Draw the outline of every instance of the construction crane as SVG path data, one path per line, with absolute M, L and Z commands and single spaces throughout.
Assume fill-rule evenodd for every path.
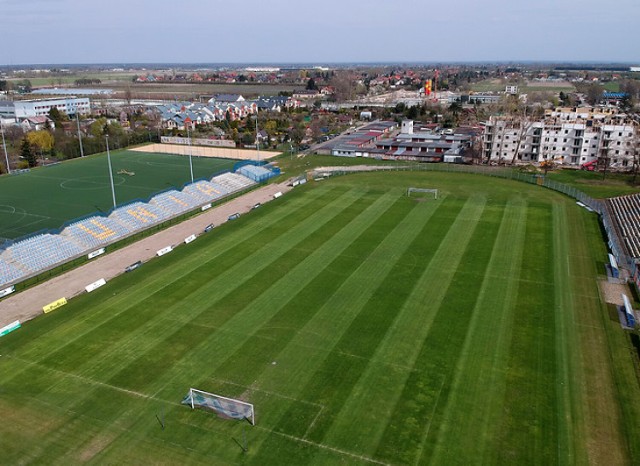
M 440 70 L 436 69 L 434 74 L 433 85 L 433 99 L 431 99 L 435 102 L 437 102 L 437 83 L 439 75 L 439 71 Z

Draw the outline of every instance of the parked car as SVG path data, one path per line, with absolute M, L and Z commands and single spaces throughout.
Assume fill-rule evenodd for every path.
M 208 233 L 209 232 L 215 227 L 214 224 L 211 224 L 207 225 L 204 229 L 204 233 Z
M 256 203 L 252 208 L 252 210 L 256 209 L 260 207 L 261 207 L 261 203 Z
M 234 220 L 239 218 L 240 216 L 240 214 L 239 213 L 235 213 L 231 215 L 228 218 L 228 220 Z

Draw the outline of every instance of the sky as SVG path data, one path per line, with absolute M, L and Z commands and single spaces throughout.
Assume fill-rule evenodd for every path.
M 637 25 L 640 15 L 640 0 L 483 0 L 324 0 L 320 2 L 273 0 L 0 0 L 0 65 L 100 63 L 322 63 L 407 62 L 583 61 L 640 63 L 640 29 Z

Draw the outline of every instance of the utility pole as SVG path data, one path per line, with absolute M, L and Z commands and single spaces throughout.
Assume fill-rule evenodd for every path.
M 2 124 L 2 119 L 0 116 L 0 132 L 2 136 L 2 142 L 6 163 L 6 165 L 7 173 L 11 173 L 6 145 L 5 140 L 3 122 Z

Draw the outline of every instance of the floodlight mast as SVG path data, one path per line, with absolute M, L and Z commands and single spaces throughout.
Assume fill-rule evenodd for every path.
M 0 116 L 0 131 L 2 138 L 2 142 L 6 163 L 6 165 L 7 173 L 11 173 L 6 145 L 5 140 L 3 122 L 2 124 L 2 119 Z
M 112 194 L 113 204 L 114 210 L 116 207 L 116 201 L 114 183 L 112 169 L 110 154 L 109 146 L 108 142 L 109 138 L 108 134 L 106 135 L 105 135 L 108 164 L 110 180 Z
M 194 181 L 194 178 L 192 160 L 192 152 L 191 137 L 189 131 L 189 124 L 187 123 L 186 125 L 188 141 L 189 149 L 189 163 L 190 169 L 191 183 L 195 182 Z
M 258 112 L 259 110 L 257 106 L 256 107 L 256 113 L 255 117 L 256 123 L 256 141 L 257 157 L 258 163 L 260 160 L 259 143 L 258 124 Z
M 77 130 L 80 148 L 80 153 L 81 157 L 84 157 L 84 154 L 82 140 L 79 122 L 79 109 L 76 105 L 76 116 Z

